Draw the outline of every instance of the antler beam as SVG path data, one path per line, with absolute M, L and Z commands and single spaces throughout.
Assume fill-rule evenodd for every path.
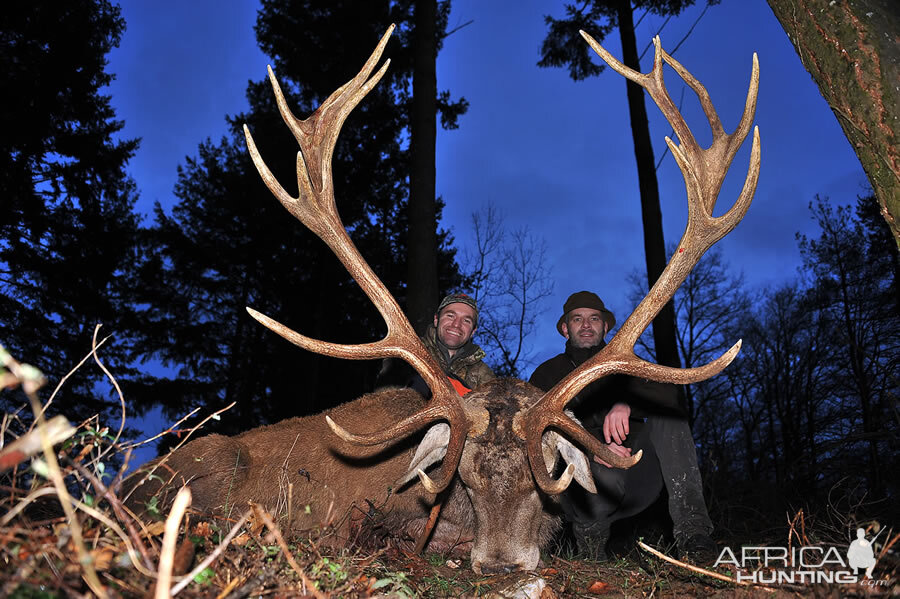
M 396 301 L 358 251 L 343 226 L 336 207 L 332 171 L 332 157 L 342 125 L 350 113 L 379 81 L 389 66 L 389 59 L 372 75 L 394 28 L 392 24 L 358 74 L 328 97 L 311 116 L 304 120 L 296 118 L 290 110 L 270 66 L 268 72 L 281 116 L 301 147 L 297 157 L 298 198 L 291 196 L 276 179 L 263 160 L 247 126 L 244 130 L 250 155 L 265 184 L 282 205 L 311 231 L 326 243 L 374 304 L 387 324 L 388 332 L 382 340 L 367 344 L 344 345 L 310 338 L 248 307 L 249 315 L 292 343 L 310 351 L 334 357 L 358 360 L 391 357 L 403 358 L 421 375 L 432 392 L 432 402 L 423 410 L 385 430 L 368 435 L 355 435 L 347 432 L 328 418 L 328 423 L 336 434 L 347 442 L 369 446 L 396 441 L 437 420 L 444 419 L 451 424 L 451 439 L 442 465 L 434 481 L 425 477 L 428 487 L 436 492 L 446 487 L 454 476 L 470 426 L 469 420 L 461 404 L 459 396 L 420 340 Z
M 613 57 L 587 33 L 580 31 L 581 35 L 600 57 L 615 71 L 644 88 L 672 126 L 680 142 L 677 146 L 669 137 L 664 138 L 684 176 L 688 201 L 688 220 L 685 231 L 675 252 L 660 277 L 608 345 L 557 384 L 521 418 L 519 428 L 526 436 L 530 461 L 537 482 L 547 492 L 560 486 L 540 468 L 540 438 L 548 425 L 563 430 L 604 460 L 616 466 L 627 467 L 638 461 L 639 455 L 623 458 L 614 454 L 563 413 L 564 406 L 589 383 L 611 374 L 621 373 L 661 382 L 684 384 L 701 381 L 718 374 L 734 359 L 740 348 L 740 340 L 717 360 L 696 368 L 677 369 L 650 363 L 637 357 L 633 349 L 637 340 L 682 283 L 705 252 L 734 228 L 747 212 L 757 185 L 760 165 L 760 144 L 758 128 L 754 128 L 750 162 L 743 188 L 733 206 L 722 216 L 714 217 L 712 213 L 723 182 L 735 155 L 749 132 L 754 117 L 759 85 L 758 57 L 754 53 L 750 85 L 741 121 L 733 133 L 726 134 L 705 87 L 678 62 L 662 49 L 659 37 L 654 38 L 655 53 L 653 69 L 646 74 L 632 70 Z M 664 62 L 670 65 L 697 94 L 712 131 L 713 140 L 709 149 L 700 147 L 665 87 L 662 68 Z

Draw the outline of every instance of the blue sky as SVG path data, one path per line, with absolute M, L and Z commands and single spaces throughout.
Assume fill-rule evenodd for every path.
M 546 31 L 543 15 L 563 16 L 563 1 L 523 0 L 514 3 L 454 0 L 449 26 L 474 21 L 448 38 L 438 60 L 438 87 L 466 97 L 471 105 L 458 130 L 437 133 L 437 193 L 446 201 L 443 226 L 452 229 L 460 248 L 471 241 L 471 214 L 493 201 L 511 229 L 525 227 L 546 240 L 555 290 L 531 342 L 532 367 L 562 350 L 555 323 L 567 295 L 582 288 L 598 292 L 622 322 L 633 307 L 628 302 L 628 274 L 645 271 L 638 187 L 623 78 L 611 70 L 587 81 L 573 82 L 564 69 L 538 69 L 539 48 Z M 833 203 L 850 203 L 869 189 L 862 168 L 823 98 L 764 0 L 727 0 L 709 10 L 674 56 L 706 86 L 727 131 L 734 129 L 743 110 L 754 51 L 760 58 L 760 88 L 756 120 L 761 135 L 762 165 L 756 196 L 743 222 L 720 245 L 725 261 L 752 286 L 775 285 L 795 277 L 800 260 L 794 233 L 816 234 L 807 206 L 816 194 L 830 197 Z M 219 139 L 226 131 L 225 116 L 246 110 L 246 82 L 263 78 L 268 60 L 257 47 L 253 32 L 258 2 L 251 0 L 124 0 L 121 7 L 128 25 L 119 48 L 112 52 L 107 70 L 118 77 L 109 90 L 118 118 L 125 121 L 124 137 L 141 137 L 141 146 L 129 167 L 141 194 L 140 208 L 148 214 L 154 200 L 171 207 L 177 169 L 205 138 Z M 677 242 L 685 226 L 686 206 L 683 178 L 669 155 L 658 171 L 666 242 Z M 747 172 L 749 139 L 735 160 L 716 207 L 719 215 L 734 202 Z M 702 9 L 702 3 L 667 24 L 660 34 L 665 49 L 678 43 Z M 694 95 L 686 91 L 684 116 L 702 145 L 712 137 Z M 660 157 L 671 129 L 647 96 L 656 158 Z M 637 30 L 638 48 L 648 44 L 664 20 L 648 14 Z M 667 68 L 667 87 L 677 103 L 683 83 Z M 616 31 L 602 43 L 615 57 L 622 57 Z M 652 63 L 652 48 L 641 61 L 645 72 Z

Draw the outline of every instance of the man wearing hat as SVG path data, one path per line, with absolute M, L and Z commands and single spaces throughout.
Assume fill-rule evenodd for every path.
M 478 318 L 478 309 L 474 298 L 462 293 L 452 293 L 443 298 L 438 307 L 434 316 L 433 324 L 429 325 L 421 340 L 432 356 L 438 363 L 461 395 L 495 377 L 494 372 L 482 361 L 486 353 L 471 340 L 477 328 Z M 396 360 L 384 360 L 378 379 L 377 388 L 393 383 L 412 387 L 428 399 L 432 393 L 421 377 L 409 368 L 397 368 Z
M 590 466 L 599 492 L 592 494 L 573 484 L 559 497 L 563 512 L 572 529 L 579 551 L 600 560 L 607 559 L 606 548 L 612 523 L 640 513 L 655 502 L 663 488 L 667 489 L 675 539 L 682 554 L 699 562 L 716 559 L 717 549 L 709 535 L 713 528 L 705 505 L 694 443 L 685 415 L 678 402 L 676 387 L 623 375 L 611 375 L 593 382 L 572 399 L 567 406 L 589 432 L 606 443 L 613 452 L 626 456 L 643 449 L 643 458 L 630 469 L 614 469 L 595 457 Z M 571 295 L 564 304 L 563 313 L 557 323 L 557 329 L 566 340 L 565 351 L 538 366 L 529 381 L 545 392 L 604 347 L 606 334 L 615 325 L 616 319 L 596 294 L 588 291 L 580 291 Z

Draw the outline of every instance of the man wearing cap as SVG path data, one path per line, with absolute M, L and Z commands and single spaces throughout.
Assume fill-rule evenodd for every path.
M 457 390 L 462 394 L 495 377 L 494 372 L 482 361 L 486 353 L 471 340 L 477 328 L 478 318 L 478 309 L 474 298 L 462 293 L 454 293 L 443 298 L 435 313 L 433 323 L 429 325 L 421 340 L 432 356 L 451 380 Z M 381 387 L 390 384 L 399 384 L 412 387 L 428 399 L 432 393 L 420 376 L 412 372 L 411 368 L 400 368 L 396 365 L 397 360 L 385 360 L 379 373 L 377 387 Z
M 579 550 L 600 560 L 606 559 L 606 547 L 612 523 L 639 513 L 654 503 L 663 488 L 667 489 L 675 539 L 682 554 L 698 561 L 710 561 L 716 557 L 717 549 L 709 535 L 713 528 L 706 509 L 693 439 L 684 413 L 679 405 L 676 387 L 623 375 L 611 375 L 593 382 L 572 399 L 567 406 L 581 422 L 585 428 L 619 455 L 630 456 L 633 451 L 643 450 L 643 458 L 628 470 L 611 468 L 595 457 L 591 465 L 598 491 L 597 495 L 588 493 L 579 486 L 571 486 L 559 497 L 564 514 L 571 525 Z M 571 295 L 564 304 L 563 313 L 557 323 L 557 329 L 566 339 L 565 351 L 538 366 L 529 381 L 545 392 L 605 346 L 604 336 L 615 325 L 616 319 L 597 295 L 588 291 L 581 291 Z

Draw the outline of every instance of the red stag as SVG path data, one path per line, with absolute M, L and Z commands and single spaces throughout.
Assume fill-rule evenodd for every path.
M 628 468 L 641 457 L 622 458 L 612 452 L 563 410 L 570 399 L 591 382 L 616 372 L 679 385 L 699 381 L 719 373 L 738 353 L 740 341 L 718 359 L 700 368 L 677 369 L 649 363 L 633 354 L 634 343 L 709 247 L 733 229 L 745 214 L 755 190 L 760 163 L 759 130 L 754 130 L 749 170 L 742 190 L 734 206 L 719 218 L 711 214 L 727 170 L 752 126 L 758 87 L 758 63 L 754 54 L 752 75 L 742 120 L 731 135 L 725 133 L 705 88 L 655 41 L 653 71 L 643 75 L 622 65 L 585 32 L 581 35 L 614 70 L 645 88 L 673 127 L 681 145 L 666 139 L 686 182 L 689 207 L 687 228 L 664 273 L 604 349 L 546 393 L 517 379 L 497 379 L 461 398 L 419 340 L 394 298 L 361 256 L 344 229 L 335 205 L 331 160 L 341 126 L 348 115 L 386 72 L 388 60 L 372 75 L 394 27 L 389 28 L 359 74 L 335 92 L 308 118 L 300 121 L 291 112 L 270 68 L 269 75 L 282 117 L 301 147 L 297 156 L 298 198 L 289 194 L 269 171 L 245 125 L 248 148 L 263 181 L 285 208 L 328 245 L 378 309 L 389 329 L 382 341 L 357 345 L 342 345 L 309 338 L 248 307 L 253 318 L 291 342 L 310 351 L 347 359 L 401 358 L 413 366 L 432 390 L 433 399 L 427 402 L 409 389 L 390 389 L 370 394 L 320 415 L 297 418 L 254 429 L 232 438 L 213 435 L 191 442 L 167 457 L 167 468 L 192 486 L 195 508 L 217 512 L 252 500 L 278 512 L 293 529 L 308 529 L 358 508 L 357 516 L 365 518 L 366 500 L 379 501 L 394 487 L 382 526 L 397 538 L 416 539 L 438 494 L 446 490 L 445 506 L 429 547 L 438 551 L 461 542 L 471 549 L 472 568 L 479 574 L 537 567 L 540 552 L 560 523 L 553 509 L 554 498 L 574 480 L 595 493 L 585 454 L 593 454 L 618 467 Z M 672 67 L 697 94 L 714 134 L 710 148 L 701 149 L 666 91 L 662 71 L 664 61 Z M 159 485 L 147 484 L 136 493 L 133 506 L 157 491 Z M 337 527 L 338 539 L 347 540 L 353 516 Z M 557 480 L 552 477 L 559 455 L 568 465 Z M 410 440 L 414 434 L 428 428 L 417 447 Z M 424 471 L 440 461 L 440 467 L 430 475 Z

